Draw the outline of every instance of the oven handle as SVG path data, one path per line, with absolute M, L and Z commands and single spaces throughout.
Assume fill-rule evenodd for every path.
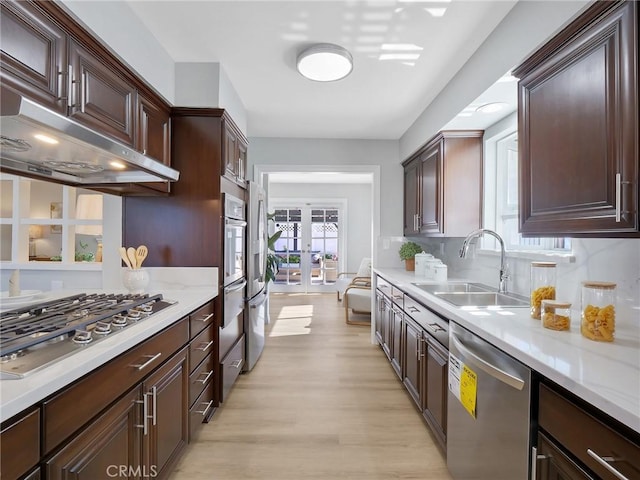
M 228 225 L 233 226 L 246 227 L 247 223 L 246 221 L 237 220 L 229 218 L 225 218 L 225 224 Z
M 244 288 L 247 284 L 246 280 L 242 280 L 238 285 L 233 285 L 224 288 L 224 294 L 226 295 L 240 290 Z

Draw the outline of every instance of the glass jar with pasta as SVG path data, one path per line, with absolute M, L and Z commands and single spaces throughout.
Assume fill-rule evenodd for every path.
M 556 297 L 556 262 L 532 262 L 530 268 L 531 300 L 530 304 L 531 308 L 531 317 L 540 320 L 541 316 L 541 304 L 542 300 L 554 300 Z
M 612 342 L 614 340 L 615 324 L 616 283 L 604 282 L 587 281 L 582 283 L 581 308 L 581 332 L 583 336 L 592 340 Z
M 543 326 L 546 328 L 559 331 L 566 331 L 570 330 L 571 316 L 571 303 L 557 301 L 555 300 L 542 300 L 541 305 L 541 317 Z

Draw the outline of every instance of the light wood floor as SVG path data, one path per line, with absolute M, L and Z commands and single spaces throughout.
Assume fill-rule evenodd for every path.
M 445 461 L 426 426 L 380 348 L 371 344 L 369 327 L 345 325 L 344 311 L 334 294 L 311 295 L 271 293 L 271 322 L 267 327 L 266 347 L 256 367 L 248 374 L 241 375 L 224 405 L 216 413 L 211 422 L 202 428 L 197 439 L 188 446 L 170 480 L 245 480 L 356 479 L 360 480 L 395 479 L 450 480 Z

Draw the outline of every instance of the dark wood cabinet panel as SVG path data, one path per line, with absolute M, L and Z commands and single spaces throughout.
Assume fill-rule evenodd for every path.
M 383 318 L 386 314 L 386 305 L 384 300 L 384 296 L 380 290 L 376 290 L 376 309 L 374 318 L 375 326 L 375 335 L 378 342 L 381 346 L 383 343 Z
M 385 314 L 382 318 L 382 327 L 381 331 L 382 337 L 382 348 L 384 352 L 388 359 L 391 359 L 391 317 L 393 314 L 393 304 L 390 299 L 385 297 Z
M 10 86 L 48 108 L 66 114 L 67 77 L 67 37 L 65 32 L 42 12 L 31 3 L 2 0 L 0 7 L 0 43 L 1 79 L 3 84 Z
M 17 420 L 13 421 L 7 425 L 3 425 L 0 435 L 0 463 L 2 470 L 2 478 L 8 480 L 18 478 L 34 467 L 40 461 L 40 410 L 37 408 L 28 412 Z
M 215 315 L 214 314 L 214 303 L 212 300 L 191 314 L 189 315 L 190 333 L 191 338 L 193 338 L 202 330 L 210 325 L 214 324 Z M 191 364 L 192 368 L 196 365 L 192 362 Z
M 205 387 L 200 395 L 193 404 L 189 412 L 189 428 L 190 440 L 192 440 L 202 426 L 212 414 L 212 410 L 214 407 L 214 399 L 212 385 L 215 381 L 211 381 L 205 385 Z
M 204 389 L 205 385 L 209 384 L 211 380 L 215 378 L 214 373 L 214 364 L 218 361 L 214 358 L 214 354 L 209 354 L 201 364 L 194 367 L 189 377 L 189 390 L 190 406 L 192 406 L 195 401 L 200 395 Z
M 149 470 L 154 469 L 157 474 L 156 478 L 167 478 L 171 467 L 177 459 L 180 453 L 188 442 L 188 417 L 189 405 L 188 382 L 189 373 L 187 348 L 177 354 L 166 364 L 160 368 L 144 381 L 143 390 L 149 398 L 151 417 L 148 434 L 144 439 L 144 464 Z
M 160 106 L 142 95 L 138 95 L 138 117 L 136 149 L 140 151 L 145 155 L 150 157 L 168 166 L 171 166 L 171 146 L 170 123 L 170 111 Z
M 483 156 L 482 151 L 482 131 L 443 131 L 431 139 L 415 154 L 403 163 L 405 171 L 404 192 L 404 234 L 408 236 L 424 235 L 429 236 L 465 236 L 471 231 L 480 227 L 481 221 Z
M 40 467 L 38 467 L 25 477 L 24 478 L 23 480 L 41 480 L 42 476 L 41 475 L 41 471 Z
M 536 461 L 536 475 L 534 480 L 596 480 L 593 476 L 589 474 L 563 452 L 551 441 L 544 435 L 544 434 L 540 433 L 538 435 L 537 458 L 533 461 Z
M 597 2 L 588 10 L 513 72 L 519 79 L 519 109 L 520 231 L 526 236 L 637 236 L 640 228 L 638 210 L 639 133 L 638 86 L 638 2 L 621 2 Z
M 422 331 L 420 327 L 416 324 L 406 315 L 403 322 L 404 328 L 403 334 L 404 354 L 404 360 L 403 365 L 404 367 L 403 380 L 404 385 L 416 404 L 420 407 L 421 403 L 420 393 L 421 391 L 421 359 Z
M 77 121 L 117 139 L 130 146 L 134 145 L 134 108 L 136 104 L 136 88 L 117 74 L 117 70 L 97 57 L 93 53 L 72 39 L 69 43 L 70 83 L 72 90 L 69 96 L 69 115 Z
M 424 336 L 422 348 L 426 350 L 423 373 L 423 402 L 422 406 L 424 418 L 430 426 L 441 446 L 444 450 L 446 443 L 447 411 L 448 379 L 448 351 L 443 347 L 427 333 L 423 333 Z
M 391 365 L 398 376 L 402 379 L 402 345 L 403 311 L 399 308 L 393 305 L 390 318 L 391 340 L 390 346 L 391 360 Z
M 241 371 L 244 363 L 245 355 L 245 338 L 244 333 L 221 362 L 221 380 L 222 388 L 220 401 L 222 402 L 227 398 L 230 391 Z
M 191 340 L 189 347 L 190 364 L 195 367 L 208 355 L 212 352 L 217 350 L 214 346 L 215 341 L 214 336 L 214 328 L 210 326 L 199 333 L 196 337 Z
M 247 143 L 240 131 L 230 119 L 226 118 L 223 121 L 223 146 L 223 156 L 222 175 L 232 181 L 245 188 L 246 184 Z
M 69 478 L 80 480 L 92 480 L 119 476 L 119 468 L 124 467 L 127 471 L 126 478 L 142 478 L 143 466 L 141 459 L 141 440 L 142 430 L 140 426 L 142 421 L 139 404 L 142 390 L 138 387 L 132 390 L 85 429 L 62 449 L 46 462 L 46 479 L 51 480 L 65 480 Z M 152 471 L 146 470 L 147 477 Z

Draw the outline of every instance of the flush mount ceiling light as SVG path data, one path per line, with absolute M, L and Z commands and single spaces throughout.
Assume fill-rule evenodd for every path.
M 495 102 L 491 103 L 488 103 L 478 107 L 475 112 L 486 113 L 494 113 L 499 111 L 507 107 L 507 104 L 503 102 Z
M 347 50 L 340 46 L 332 44 L 323 43 L 314 45 L 306 49 L 299 54 L 297 60 L 297 68 L 301 75 L 307 78 L 315 81 L 326 82 L 339 80 L 345 77 L 352 71 L 353 65 L 352 56 Z

